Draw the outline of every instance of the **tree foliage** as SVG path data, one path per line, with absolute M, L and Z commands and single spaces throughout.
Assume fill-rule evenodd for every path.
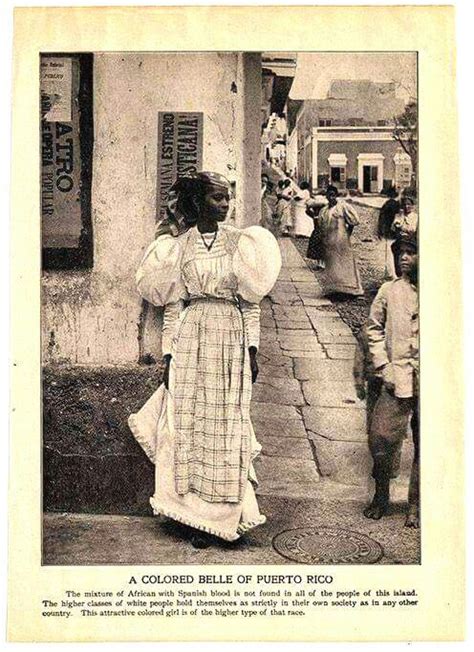
M 394 117 L 394 126 L 392 136 L 399 144 L 402 148 L 411 158 L 413 172 L 416 179 L 418 151 L 418 109 L 416 101 L 410 101 L 406 106 L 404 111 L 401 115 Z

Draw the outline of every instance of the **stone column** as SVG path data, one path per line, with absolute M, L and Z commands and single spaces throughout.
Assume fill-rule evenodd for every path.
M 262 82 L 261 53 L 240 53 L 238 63 L 238 92 L 240 96 L 240 109 L 237 113 L 236 120 L 237 168 L 237 184 L 236 225 L 242 228 L 260 223 L 261 204 L 260 195 L 261 161 L 261 124 Z

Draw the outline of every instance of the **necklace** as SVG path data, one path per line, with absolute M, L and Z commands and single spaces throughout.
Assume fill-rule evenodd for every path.
M 203 243 L 207 250 L 210 251 L 216 239 L 217 235 L 217 228 L 212 238 L 212 239 L 209 244 L 207 242 L 204 236 L 204 234 L 200 233 Z

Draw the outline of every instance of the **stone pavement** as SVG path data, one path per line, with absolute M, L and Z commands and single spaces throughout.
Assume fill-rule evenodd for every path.
M 301 527 L 332 526 L 362 533 L 374 539 L 383 547 L 384 553 L 378 564 L 415 564 L 419 562 L 419 537 L 418 532 L 404 527 L 404 506 L 400 503 L 393 505 L 390 515 L 379 521 L 370 521 L 362 515 L 363 501 L 358 500 L 347 487 L 345 492 L 333 493 L 330 499 L 321 492 L 318 499 L 304 499 L 264 496 L 259 497 L 260 508 L 267 517 L 267 522 L 251 531 L 236 542 L 224 543 L 202 550 L 195 550 L 189 542 L 189 532 L 179 524 L 161 517 L 46 513 L 44 519 L 43 564 L 50 565 L 138 565 L 213 564 L 246 565 L 269 564 L 276 565 L 297 563 L 277 553 L 272 545 L 273 537 L 285 530 Z
M 269 297 L 262 304 L 262 328 L 259 355 L 260 373 L 253 392 L 252 418 L 257 438 L 263 446 L 262 454 L 255 464 L 260 483 L 259 495 L 309 497 L 321 492 L 317 485 L 324 478 L 347 485 L 359 486 L 367 494 L 371 465 L 367 442 L 365 403 L 356 398 L 352 370 L 356 341 L 350 329 L 342 320 L 329 299 L 323 297 L 321 287 L 290 239 L 280 239 L 283 263 L 281 274 Z M 405 492 L 412 452 L 409 444 L 404 447 L 401 478 L 397 485 L 401 492 Z M 326 483 L 325 490 L 329 490 L 332 483 Z
M 420 549 L 419 532 L 403 527 L 412 449 L 409 441 L 405 441 L 400 478 L 392 482 L 392 506 L 390 514 L 379 522 L 363 518 L 362 511 L 372 492 L 371 467 L 365 423 L 365 404 L 357 399 L 352 381 L 352 368 L 355 345 L 354 337 L 327 298 L 322 297 L 321 287 L 290 239 L 281 239 L 280 244 L 283 261 L 282 271 L 273 292 L 262 302 L 261 341 L 259 353 L 260 374 L 254 387 L 251 411 L 257 438 L 262 445 L 262 453 L 254 464 L 260 484 L 257 491 L 262 512 L 267 516 L 267 523 L 250 532 L 238 542 L 195 551 L 186 539 L 186 533 L 180 525 L 163 518 L 115 515 L 65 514 L 45 513 L 44 528 L 43 562 L 47 564 L 169 564 L 171 559 L 176 564 L 286 564 L 291 563 L 272 549 L 272 538 L 284 530 L 297 527 L 325 525 L 353 530 L 370 536 L 384 547 L 384 555 L 379 564 L 411 564 L 419 562 Z
M 367 207 L 380 209 L 387 200 L 387 196 L 371 195 L 367 195 L 361 197 L 353 196 L 355 197 L 349 196 L 345 198 L 352 203 Z

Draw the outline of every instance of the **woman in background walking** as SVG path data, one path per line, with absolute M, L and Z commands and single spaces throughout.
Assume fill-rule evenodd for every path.
M 306 181 L 302 181 L 299 187 L 295 192 L 293 200 L 294 222 L 294 235 L 298 237 L 310 237 L 313 230 L 313 222 L 306 212 L 306 206 L 311 197 L 309 183 Z
M 351 244 L 351 235 L 353 230 L 359 223 L 358 215 L 354 208 L 346 202 L 338 199 L 338 190 L 334 185 L 329 185 L 326 192 L 328 204 L 321 209 L 318 220 L 323 244 L 325 268 L 324 288 L 326 294 L 342 294 L 352 296 L 359 296 L 363 294 L 363 290 L 357 265 Z
M 320 194 L 313 198 L 309 199 L 306 205 L 306 212 L 308 216 L 313 222 L 313 229 L 309 239 L 307 253 L 307 258 L 314 262 L 314 268 L 319 269 L 324 269 L 324 250 L 323 245 L 322 230 L 319 223 L 319 215 L 322 208 L 327 205 L 327 198 Z
M 276 207 L 276 221 L 280 228 L 281 234 L 286 236 L 290 235 L 293 227 L 293 223 L 291 205 L 291 200 L 293 195 L 293 191 L 291 187 L 291 180 L 287 178 L 278 182 L 277 195 L 278 200 Z

